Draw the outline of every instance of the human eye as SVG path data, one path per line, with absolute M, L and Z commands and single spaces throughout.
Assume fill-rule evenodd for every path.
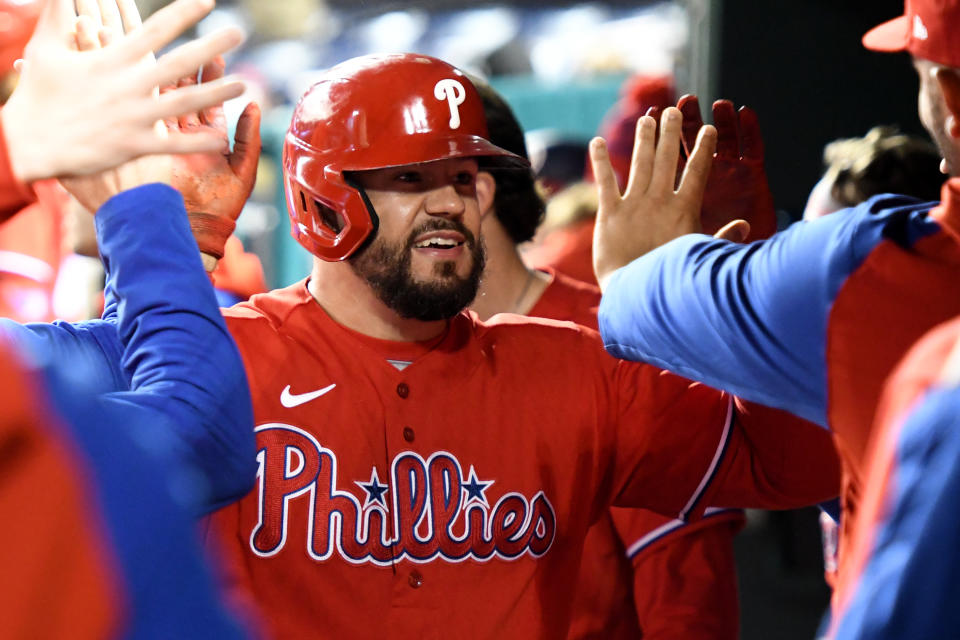
M 464 186 L 468 186 L 473 184 L 475 180 L 475 173 L 468 171 L 462 171 L 457 173 L 455 177 L 455 182 L 459 185 Z

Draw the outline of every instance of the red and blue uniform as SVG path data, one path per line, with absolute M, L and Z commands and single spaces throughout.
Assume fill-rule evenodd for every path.
M 139 405 L 148 405 L 167 416 L 167 427 L 150 433 L 157 446 L 167 447 L 170 455 L 197 470 L 197 509 L 208 512 L 244 494 L 251 486 L 256 469 L 251 404 L 239 354 L 223 322 L 184 214 L 182 199 L 177 191 L 162 185 L 147 185 L 112 198 L 95 217 L 101 253 L 107 272 L 106 307 L 103 319 L 85 322 L 20 325 L 9 320 L 0 320 L 0 336 L 58 368 L 63 378 L 95 395 L 107 394 L 121 402 L 127 393 L 135 393 Z M 183 333 L 179 341 L 168 344 L 148 340 L 154 333 L 174 328 Z
M 956 578 L 959 569 L 957 542 L 960 536 L 960 396 L 955 382 L 943 381 L 940 372 L 960 339 L 960 318 L 935 329 L 913 349 L 888 382 L 879 414 L 862 508 L 854 524 L 854 540 L 850 570 L 838 587 L 839 614 L 834 637 L 843 639 L 944 638 L 955 636 L 960 625 L 960 585 Z
M 832 430 L 844 468 L 843 508 L 846 516 L 854 516 L 860 498 L 867 447 L 883 382 L 911 345 L 930 328 L 960 313 L 960 248 L 955 231 L 960 208 L 949 205 L 930 215 L 935 203 L 920 203 L 907 197 L 884 195 L 819 220 L 797 224 L 767 240 L 743 246 L 701 235 L 683 236 L 634 261 L 614 274 L 600 306 L 599 323 L 608 351 L 619 357 L 650 362 L 679 374 L 732 392 L 739 397 L 785 409 Z M 850 531 L 843 525 L 840 542 L 841 574 Z M 953 179 L 944 186 L 945 201 L 952 201 L 960 184 Z
M 193 516 L 217 502 L 218 494 L 244 490 L 252 479 L 251 408 L 239 356 L 227 332 L 199 260 L 179 194 L 162 185 L 149 185 L 120 194 L 104 205 L 97 217 L 102 253 L 110 273 L 108 287 L 116 298 L 106 320 L 72 331 L 67 326 L 23 328 L 6 322 L 0 367 L 4 412 L 0 425 L 4 472 L 0 478 L 0 506 L 6 515 L 0 555 L 5 572 L 0 591 L 4 604 L 0 636 L 97 638 L 246 637 L 244 630 L 221 603 L 195 536 Z M 243 480 L 219 478 L 197 438 L 208 431 L 248 458 Z M 108 353 L 97 350 L 100 343 L 111 345 Z

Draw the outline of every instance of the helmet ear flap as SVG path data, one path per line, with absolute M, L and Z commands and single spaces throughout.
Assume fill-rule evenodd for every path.
M 291 215 L 291 235 L 302 245 L 319 258 L 329 261 L 339 261 L 345 259 L 357 251 L 373 237 L 379 225 L 379 218 L 362 189 L 339 172 L 326 167 L 325 180 L 319 181 L 310 188 L 298 181 L 287 178 L 287 193 L 288 205 Z

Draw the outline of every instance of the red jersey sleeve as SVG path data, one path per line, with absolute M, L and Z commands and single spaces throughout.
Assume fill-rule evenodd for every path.
M 681 520 L 696 519 L 707 506 L 783 509 L 815 504 L 838 495 L 840 479 L 839 461 L 829 432 L 783 411 L 733 400 L 728 395 L 651 367 L 620 362 L 616 382 L 620 395 L 612 438 L 614 463 L 614 506 L 642 506 Z
M 617 365 L 614 384 L 619 395 L 613 403 L 615 413 L 610 440 L 614 459 L 613 502 L 615 506 L 648 508 L 672 518 L 687 519 L 703 510 L 702 497 L 721 465 L 731 437 L 733 406 L 729 396 L 704 386 L 648 366 L 620 361 Z
M 771 509 L 789 509 L 816 504 L 836 497 L 840 490 L 840 462 L 831 434 L 818 426 L 784 411 L 737 400 L 729 451 L 704 499 L 710 506 L 732 506 Z
M 739 633 L 739 613 L 736 572 L 732 541 L 745 522 L 742 510 L 708 509 L 701 521 L 690 523 L 664 518 L 645 510 L 612 508 L 611 513 L 616 530 L 626 545 L 626 554 L 633 567 L 633 600 L 643 637 L 652 640 L 735 640 Z

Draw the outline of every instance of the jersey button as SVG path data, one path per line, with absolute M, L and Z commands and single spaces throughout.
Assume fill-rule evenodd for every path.
M 408 426 L 403 428 L 403 437 L 405 441 L 409 442 L 413 442 L 415 438 L 414 430 Z
M 399 397 L 403 398 L 407 398 L 409 394 L 409 388 L 407 384 L 402 382 L 397 385 L 396 390 Z
M 423 577 L 421 573 L 416 570 L 412 570 L 408 577 L 408 582 L 411 587 L 415 589 L 421 587 L 423 583 Z

